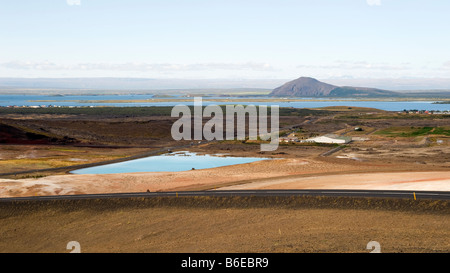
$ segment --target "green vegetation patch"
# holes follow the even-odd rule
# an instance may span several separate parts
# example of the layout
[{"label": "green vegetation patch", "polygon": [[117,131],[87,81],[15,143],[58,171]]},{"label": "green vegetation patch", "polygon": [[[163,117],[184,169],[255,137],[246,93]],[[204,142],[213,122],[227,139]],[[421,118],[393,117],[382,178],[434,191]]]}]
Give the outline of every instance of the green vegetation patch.
[{"label": "green vegetation patch", "polygon": [[383,129],[376,132],[374,134],[381,135],[392,137],[413,137],[431,135],[441,135],[450,136],[450,129],[446,127],[388,127],[390,128]]},{"label": "green vegetation patch", "polygon": [[450,136],[450,129],[448,128],[440,127],[438,127],[434,129],[432,133],[436,135],[441,135]]}]

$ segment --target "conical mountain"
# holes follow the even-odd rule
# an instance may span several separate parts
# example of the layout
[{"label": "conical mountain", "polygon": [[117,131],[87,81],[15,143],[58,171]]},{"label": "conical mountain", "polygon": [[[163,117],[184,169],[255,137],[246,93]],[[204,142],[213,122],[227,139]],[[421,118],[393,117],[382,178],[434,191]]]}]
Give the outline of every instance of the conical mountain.
[{"label": "conical mountain", "polygon": [[321,82],[313,78],[307,77],[302,77],[286,83],[279,87],[273,90],[271,94],[273,96],[281,96],[296,97],[313,96],[315,97],[320,96],[328,96],[333,89],[338,88],[336,86]]},{"label": "conical mountain", "polygon": [[309,77],[300,77],[300,78],[290,81],[275,89],[270,94],[270,96],[283,97],[397,97],[401,95],[396,92],[374,88],[345,86],[341,87],[325,83]]}]

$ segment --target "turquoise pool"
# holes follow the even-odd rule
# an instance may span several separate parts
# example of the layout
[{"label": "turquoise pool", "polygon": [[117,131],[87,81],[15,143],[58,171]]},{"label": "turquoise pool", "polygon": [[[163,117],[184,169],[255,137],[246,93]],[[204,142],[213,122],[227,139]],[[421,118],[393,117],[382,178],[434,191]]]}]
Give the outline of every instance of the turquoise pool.
[{"label": "turquoise pool", "polygon": [[183,151],[138,159],[123,162],[80,169],[72,171],[73,174],[112,174],[123,173],[146,172],[171,172],[186,171],[194,169],[203,169],[254,162],[257,161],[266,160],[269,158],[249,157],[235,157],[215,155],[199,155],[195,153],[187,152]]}]

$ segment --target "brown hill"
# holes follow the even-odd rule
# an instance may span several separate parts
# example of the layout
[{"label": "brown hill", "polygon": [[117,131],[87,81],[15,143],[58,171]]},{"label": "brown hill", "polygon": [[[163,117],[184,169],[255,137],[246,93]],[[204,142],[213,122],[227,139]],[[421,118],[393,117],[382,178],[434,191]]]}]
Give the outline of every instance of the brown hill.
[{"label": "brown hill", "polygon": [[271,95],[276,96],[292,96],[296,97],[309,96],[328,96],[333,89],[338,88],[336,86],[321,82],[313,78],[307,77],[301,77],[297,79],[289,82],[288,82],[272,91]]},{"label": "brown hill", "polygon": [[344,86],[345,87],[336,86],[322,82],[310,77],[302,77],[286,83],[279,87],[274,89],[270,94],[270,96],[285,97],[388,97],[399,96],[399,93],[390,91],[372,88]]}]

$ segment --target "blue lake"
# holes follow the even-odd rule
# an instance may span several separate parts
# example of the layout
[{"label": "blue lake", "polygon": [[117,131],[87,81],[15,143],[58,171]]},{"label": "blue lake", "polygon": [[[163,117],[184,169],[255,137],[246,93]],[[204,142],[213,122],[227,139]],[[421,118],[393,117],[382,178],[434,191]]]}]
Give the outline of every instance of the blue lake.
[{"label": "blue lake", "polygon": [[[107,100],[140,100],[151,99],[153,95],[91,95],[69,96],[30,95],[0,95],[0,106],[7,106],[11,105],[24,106],[54,105],[59,106],[110,106],[121,107],[144,106],[174,106],[179,104],[188,105],[193,105],[193,102],[178,101],[160,102],[151,102],[127,103],[103,103],[94,101]],[[206,101],[213,97],[203,97],[203,105],[219,105],[231,104],[254,105],[278,105],[281,107],[306,108],[316,108],[330,106],[369,107],[388,111],[419,110],[433,110],[446,111],[450,110],[450,104],[433,104],[434,101],[377,101],[348,99],[336,100],[332,100],[322,99],[322,101],[262,102],[222,102]],[[270,97],[259,97],[257,98],[265,99]],[[180,97],[176,97],[180,99],[187,99]],[[220,97],[220,99],[225,99],[225,97]]]},{"label": "blue lake", "polygon": [[113,174],[122,173],[145,172],[175,172],[192,170],[192,168],[199,169],[204,169],[232,165],[248,163],[264,160],[268,160],[268,158],[250,157],[232,157],[208,155],[198,155],[194,153],[186,152],[175,152],[177,153],[172,153],[138,159],[117,163],[81,169],[70,172],[76,174]]}]

